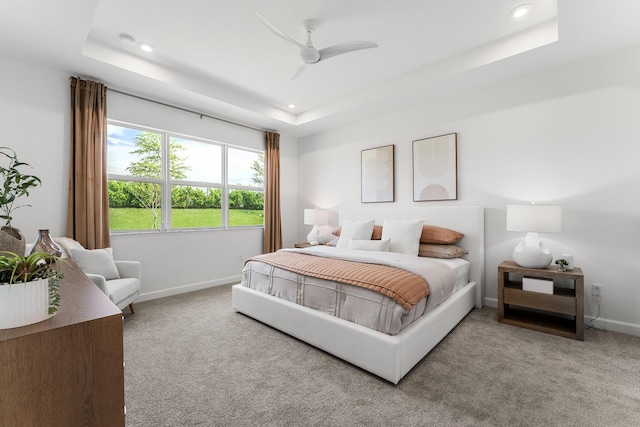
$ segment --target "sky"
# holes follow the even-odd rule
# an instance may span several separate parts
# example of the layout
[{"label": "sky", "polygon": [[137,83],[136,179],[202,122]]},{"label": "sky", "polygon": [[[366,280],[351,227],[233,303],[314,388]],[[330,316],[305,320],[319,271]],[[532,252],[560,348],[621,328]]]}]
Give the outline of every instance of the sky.
[{"label": "sky", "polygon": [[[221,161],[223,146],[218,144],[186,139],[182,137],[174,136],[173,138],[185,148],[180,154],[192,168],[187,173],[186,180],[221,184],[222,179],[221,172]],[[107,140],[108,154],[107,167],[109,175],[130,175],[126,170],[132,160],[136,160],[137,156],[129,154],[136,149],[134,137],[143,131],[116,125],[109,123]],[[251,167],[258,156],[258,153],[250,151],[228,147],[228,166],[229,184],[234,185],[240,185],[255,186],[252,181],[253,173]]]}]

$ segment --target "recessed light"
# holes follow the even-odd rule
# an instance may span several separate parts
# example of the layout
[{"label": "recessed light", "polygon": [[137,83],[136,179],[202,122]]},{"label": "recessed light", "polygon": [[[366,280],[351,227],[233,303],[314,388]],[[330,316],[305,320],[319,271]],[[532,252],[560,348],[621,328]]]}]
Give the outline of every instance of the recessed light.
[{"label": "recessed light", "polygon": [[138,47],[142,50],[146,52],[151,52],[155,49],[154,48],[151,44],[144,42],[140,42],[139,44],[138,42]]},{"label": "recessed light", "polygon": [[291,103],[292,104],[290,104],[287,106],[291,109],[295,109],[296,108],[296,104]]},{"label": "recessed light", "polygon": [[122,44],[128,47],[133,47],[137,44],[136,43],[134,38],[130,36],[125,34],[121,34],[120,36],[120,40]]},{"label": "recessed light", "polygon": [[531,4],[522,4],[514,8],[510,13],[510,15],[514,18],[519,18],[527,14],[531,8]]}]

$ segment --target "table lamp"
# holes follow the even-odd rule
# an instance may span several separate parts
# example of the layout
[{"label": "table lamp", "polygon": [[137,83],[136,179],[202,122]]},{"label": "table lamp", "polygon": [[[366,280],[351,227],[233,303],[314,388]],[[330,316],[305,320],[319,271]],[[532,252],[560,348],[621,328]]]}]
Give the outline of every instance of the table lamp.
[{"label": "table lamp", "polygon": [[514,248],[513,255],[513,259],[518,265],[528,268],[545,268],[550,265],[553,257],[551,252],[548,247],[541,242],[538,236],[538,232],[557,232],[561,231],[561,207],[553,205],[541,205],[532,204],[528,205],[507,205],[507,212],[506,229],[509,231],[516,231],[527,232],[525,239]]},{"label": "table lamp", "polygon": [[307,237],[308,244],[314,245],[323,244],[328,242],[330,238],[323,234],[319,226],[326,225],[329,223],[329,211],[321,209],[304,209],[304,225],[314,225]]}]

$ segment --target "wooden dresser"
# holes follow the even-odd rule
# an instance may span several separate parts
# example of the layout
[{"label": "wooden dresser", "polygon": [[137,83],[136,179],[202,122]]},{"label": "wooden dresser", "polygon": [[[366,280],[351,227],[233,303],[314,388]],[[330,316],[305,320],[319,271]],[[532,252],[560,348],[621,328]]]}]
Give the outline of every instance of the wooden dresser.
[{"label": "wooden dresser", "polygon": [[124,388],[122,312],[72,263],[60,263],[65,276],[60,285],[61,302],[58,313],[46,321],[19,328],[0,330],[0,426],[124,426]]}]

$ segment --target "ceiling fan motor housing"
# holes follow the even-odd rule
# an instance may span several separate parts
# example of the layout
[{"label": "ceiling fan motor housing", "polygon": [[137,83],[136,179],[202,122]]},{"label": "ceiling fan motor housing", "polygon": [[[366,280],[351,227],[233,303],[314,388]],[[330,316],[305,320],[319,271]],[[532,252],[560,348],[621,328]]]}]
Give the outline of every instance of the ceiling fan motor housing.
[{"label": "ceiling fan motor housing", "polygon": [[315,63],[319,61],[320,59],[320,55],[319,51],[314,48],[310,47],[305,47],[300,50],[300,55],[304,63]]}]

